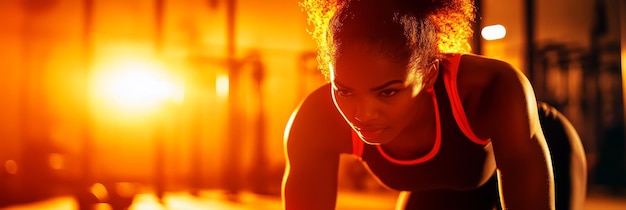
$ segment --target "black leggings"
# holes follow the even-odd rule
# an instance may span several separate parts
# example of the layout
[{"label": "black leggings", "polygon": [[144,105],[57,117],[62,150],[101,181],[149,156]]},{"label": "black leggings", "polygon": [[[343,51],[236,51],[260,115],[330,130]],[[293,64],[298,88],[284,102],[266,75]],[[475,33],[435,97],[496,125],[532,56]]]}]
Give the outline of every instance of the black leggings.
[{"label": "black leggings", "polygon": [[579,136],[577,132],[570,122],[558,111],[554,107],[539,101],[538,106],[539,117],[547,144],[550,150],[555,180],[555,193],[556,209],[561,210],[575,210],[582,209],[586,194],[587,178],[586,156]]}]

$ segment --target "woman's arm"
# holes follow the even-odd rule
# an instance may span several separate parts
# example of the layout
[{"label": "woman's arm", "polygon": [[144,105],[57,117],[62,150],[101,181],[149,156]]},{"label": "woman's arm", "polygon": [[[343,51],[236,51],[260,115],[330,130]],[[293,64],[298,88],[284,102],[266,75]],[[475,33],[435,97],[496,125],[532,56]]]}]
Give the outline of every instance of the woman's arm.
[{"label": "woman's arm", "polygon": [[498,68],[496,76],[484,94],[487,119],[487,123],[491,129],[490,134],[494,150],[498,171],[500,191],[503,207],[510,210],[523,209],[543,210],[544,209],[555,209],[553,174],[549,152],[538,118],[537,107],[534,91],[526,77],[506,63],[494,62],[494,67]]},{"label": "woman's arm", "polygon": [[310,95],[293,115],[287,126],[285,134],[285,153],[287,164],[283,180],[282,195],[284,208],[288,210],[298,210],[311,209],[317,210],[334,209],[337,195],[337,177],[339,162],[339,155],[343,152],[350,152],[350,130],[333,105],[329,86],[324,86]]}]

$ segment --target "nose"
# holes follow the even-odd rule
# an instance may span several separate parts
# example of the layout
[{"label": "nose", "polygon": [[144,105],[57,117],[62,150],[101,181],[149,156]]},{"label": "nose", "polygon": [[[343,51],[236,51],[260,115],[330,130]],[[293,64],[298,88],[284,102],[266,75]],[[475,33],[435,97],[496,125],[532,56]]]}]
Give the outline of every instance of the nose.
[{"label": "nose", "polygon": [[372,121],[378,118],[379,114],[374,105],[370,103],[360,103],[357,107],[354,116],[355,120],[364,123]]}]

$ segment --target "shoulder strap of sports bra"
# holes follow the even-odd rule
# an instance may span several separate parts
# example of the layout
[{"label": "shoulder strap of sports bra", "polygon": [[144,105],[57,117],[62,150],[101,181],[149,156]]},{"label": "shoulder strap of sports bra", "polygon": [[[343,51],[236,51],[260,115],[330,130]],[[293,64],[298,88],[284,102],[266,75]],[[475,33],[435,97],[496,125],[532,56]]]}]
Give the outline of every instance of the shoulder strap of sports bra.
[{"label": "shoulder strap of sports bra", "polygon": [[466,137],[475,143],[483,145],[488,143],[491,139],[481,139],[475,135],[470,126],[468,121],[458,92],[457,81],[458,67],[459,69],[462,54],[455,54],[448,57],[448,66],[444,74],[444,81],[452,109],[453,115],[457,124]]}]

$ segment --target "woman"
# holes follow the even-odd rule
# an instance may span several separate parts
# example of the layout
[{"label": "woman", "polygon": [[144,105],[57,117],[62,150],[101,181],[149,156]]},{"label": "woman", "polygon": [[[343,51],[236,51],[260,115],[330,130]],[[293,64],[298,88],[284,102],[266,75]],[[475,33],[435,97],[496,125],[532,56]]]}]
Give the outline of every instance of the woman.
[{"label": "woman", "polygon": [[[285,145],[287,165],[283,182],[283,201],[285,209],[334,209],[337,192],[337,177],[340,154],[354,154],[381,184],[401,192],[397,208],[402,209],[555,209],[555,181],[549,147],[541,127],[537,104],[532,87],[524,75],[505,62],[467,53],[470,49],[467,40],[472,34],[470,26],[474,10],[470,0],[347,0],[331,1],[307,0],[302,3],[308,14],[314,38],[318,41],[320,66],[329,83],[310,94],[295,112],[287,128]],[[571,188],[563,202],[573,209],[582,209],[585,177],[584,157],[575,131],[562,116],[551,120],[563,126],[565,140],[573,153],[565,154],[569,167],[563,176],[570,178],[562,184]]]}]

